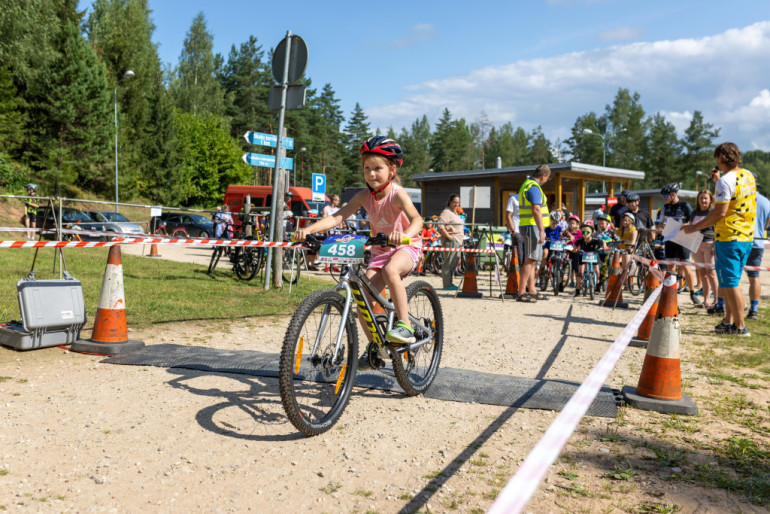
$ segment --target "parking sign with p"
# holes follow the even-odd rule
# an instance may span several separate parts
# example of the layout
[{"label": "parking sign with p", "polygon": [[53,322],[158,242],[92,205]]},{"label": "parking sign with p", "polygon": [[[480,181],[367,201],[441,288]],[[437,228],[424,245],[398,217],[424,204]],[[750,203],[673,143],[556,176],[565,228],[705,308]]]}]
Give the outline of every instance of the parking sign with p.
[{"label": "parking sign with p", "polygon": [[322,174],[312,173],[312,200],[322,202],[325,200],[326,188],[326,175]]}]

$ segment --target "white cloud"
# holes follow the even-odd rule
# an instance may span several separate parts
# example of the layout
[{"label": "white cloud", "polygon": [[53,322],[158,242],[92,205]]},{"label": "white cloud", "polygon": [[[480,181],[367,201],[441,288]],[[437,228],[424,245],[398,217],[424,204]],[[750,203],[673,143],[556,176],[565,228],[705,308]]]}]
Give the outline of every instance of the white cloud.
[{"label": "white cloud", "polygon": [[630,27],[626,26],[613,29],[609,29],[598,33],[597,38],[602,41],[612,42],[629,41],[635,40],[640,38],[642,34],[641,28],[635,27]]},{"label": "white cloud", "polygon": [[411,27],[406,35],[392,40],[388,45],[389,47],[398,49],[414,47],[419,41],[434,39],[436,36],[436,29],[432,24],[424,23],[419,23]]},{"label": "white cloud", "polygon": [[[417,117],[426,114],[434,123],[446,106],[455,116],[473,120],[484,109],[492,122],[498,124],[510,121],[527,129],[540,125],[550,139],[570,137],[563,127],[570,126],[578,116],[591,111],[601,113],[621,86],[640,93],[642,105],[649,114],[660,111],[679,129],[689,123],[690,112],[697,110],[702,112],[706,121],[722,128],[721,136],[740,144],[755,141],[764,147],[770,147],[770,93],[765,89],[770,82],[770,22],[766,21],[704,38],[638,42],[476,69],[466,73],[403,86],[400,101],[389,105],[367,106],[366,111],[373,126],[405,128]],[[755,132],[761,129],[765,135],[758,139]]]}]

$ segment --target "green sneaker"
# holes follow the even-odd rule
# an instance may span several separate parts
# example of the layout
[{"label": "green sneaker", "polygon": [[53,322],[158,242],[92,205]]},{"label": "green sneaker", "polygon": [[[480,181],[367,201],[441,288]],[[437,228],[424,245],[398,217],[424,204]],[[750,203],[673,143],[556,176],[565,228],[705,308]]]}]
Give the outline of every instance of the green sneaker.
[{"label": "green sneaker", "polygon": [[398,321],[393,329],[390,330],[386,335],[387,340],[393,343],[397,343],[408,344],[416,342],[416,338],[413,329],[409,328],[404,322]]}]

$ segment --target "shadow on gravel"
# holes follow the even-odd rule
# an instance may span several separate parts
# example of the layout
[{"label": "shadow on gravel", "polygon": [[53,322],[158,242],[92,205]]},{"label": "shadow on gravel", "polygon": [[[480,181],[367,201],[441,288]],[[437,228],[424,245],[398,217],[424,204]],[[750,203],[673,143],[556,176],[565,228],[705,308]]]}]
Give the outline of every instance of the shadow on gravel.
[{"label": "shadow on gravel", "polygon": [[[484,443],[518,411],[520,407],[540,389],[546,382],[541,382],[530,390],[526,396],[519,399],[494,420],[454,459],[448,465],[405,505],[398,511],[403,514],[416,512],[425,506],[428,502],[464,463],[469,460]],[[564,319],[561,337],[541,367],[535,378],[544,379],[566,342],[569,324],[572,319],[573,306],[571,305]]]},{"label": "shadow on gravel", "polygon": [[[563,320],[569,323],[574,323],[594,325],[599,324],[603,326],[625,328],[626,324],[617,322],[604,321],[594,318],[575,317],[568,315],[566,320],[560,316],[543,314],[524,314],[528,317],[546,318],[561,321]],[[572,307],[570,307],[570,313]]]}]

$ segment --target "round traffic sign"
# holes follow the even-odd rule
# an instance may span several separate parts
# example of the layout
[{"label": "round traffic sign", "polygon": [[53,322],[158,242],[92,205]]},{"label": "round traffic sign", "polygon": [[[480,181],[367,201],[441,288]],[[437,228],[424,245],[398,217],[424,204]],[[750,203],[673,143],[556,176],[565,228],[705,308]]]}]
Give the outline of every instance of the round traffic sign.
[{"label": "round traffic sign", "polygon": [[[287,82],[291,84],[297,81],[304,73],[307,65],[308,57],[308,51],[307,46],[303,39],[295,34],[291,36],[291,44]],[[279,84],[283,83],[283,76],[285,65],[287,41],[288,37],[284,37],[278,45],[273,55],[272,64],[272,72],[275,79]]]}]

